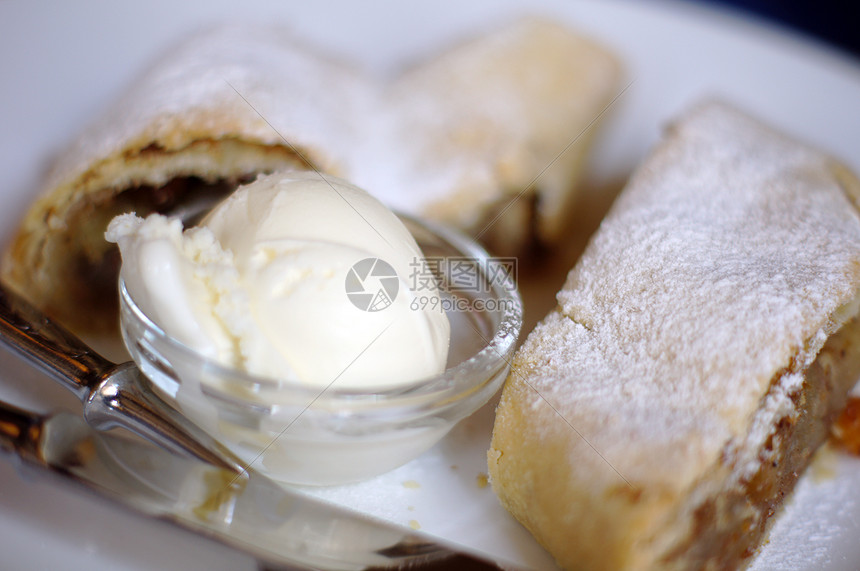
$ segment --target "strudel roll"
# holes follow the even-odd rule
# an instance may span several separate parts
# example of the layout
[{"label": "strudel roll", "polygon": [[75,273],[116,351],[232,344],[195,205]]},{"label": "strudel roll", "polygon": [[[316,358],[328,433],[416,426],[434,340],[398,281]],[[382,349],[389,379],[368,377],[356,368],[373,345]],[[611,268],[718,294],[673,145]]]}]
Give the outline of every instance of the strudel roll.
[{"label": "strudel roll", "polygon": [[281,28],[226,26],[193,37],[174,49],[138,79],[128,92],[60,157],[5,255],[1,277],[41,308],[77,331],[113,327],[118,254],[102,237],[109,220],[125,211],[183,213],[224,195],[257,175],[279,169],[311,168],[347,178],[397,209],[455,225],[501,247],[516,248],[535,236],[552,241],[571,202],[596,119],[614,94],[619,76],[619,63],[606,49],[552,21],[524,19],[453,48],[389,81],[315,51]]},{"label": "strudel roll", "polygon": [[502,502],[566,568],[592,570],[651,569],[734,569],[746,565],[764,536],[769,522],[822,441],[860,373],[858,318],[860,275],[860,181],[836,160],[778,133],[727,104],[705,101],[674,121],[657,147],[634,174],[557,295],[558,305],[531,333],[516,356],[499,405],[488,459],[492,485]]},{"label": "strudel roll", "polygon": [[341,141],[354,139],[343,116],[362,112],[368,89],[365,79],[348,67],[321,56],[278,29],[228,26],[199,34],[168,51],[153,67],[145,71],[123,96],[61,154],[46,177],[39,196],[25,216],[3,260],[2,278],[50,315],[80,332],[115,328],[119,260],[117,248],[103,239],[108,222],[117,214],[134,211],[143,216],[154,211],[178,214],[212,204],[240,184],[254,179],[257,174],[285,168],[317,168],[336,173],[344,166],[332,157],[342,156]]},{"label": "strudel roll", "polygon": [[383,163],[361,159],[355,166],[354,179],[368,189],[380,189],[386,201],[398,208],[453,225],[489,244],[495,252],[517,252],[528,241],[551,244],[558,240],[570,215],[589,150],[610,103],[620,90],[621,66],[617,58],[603,46],[555,22],[533,18],[523,20],[461,44],[405,72],[389,86],[385,96],[388,113],[385,139],[396,144]]}]

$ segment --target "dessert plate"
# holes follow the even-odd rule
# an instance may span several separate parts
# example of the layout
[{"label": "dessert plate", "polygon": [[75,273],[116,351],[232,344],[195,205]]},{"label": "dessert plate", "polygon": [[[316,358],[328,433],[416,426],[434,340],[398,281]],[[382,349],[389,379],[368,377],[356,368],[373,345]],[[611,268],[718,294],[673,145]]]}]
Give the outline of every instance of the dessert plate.
[{"label": "dessert plate", "polygon": [[[193,29],[220,21],[282,22],[335,55],[350,58],[384,76],[465,36],[527,13],[555,17],[613,47],[627,64],[626,88],[608,114],[589,167],[581,214],[568,246],[539,270],[527,272],[521,263],[526,314],[525,331],[552,306],[565,272],[625,178],[657,136],[665,121],[694,99],[716,93],[783,129],[833,153],[860,172],[860,63],[824,47],[738,16],[682,3],[609,0],[506,0],[470,2],[443,1],[414,5],[371,0],[360,5],[330,0],[286,6],[276,1],[252,0],[239,4],[225,0],[199,5],[158,0],[133,5],[89,0],[46,8],[37,3],[13,0],[0,3],[0,74],[5,80],[0,96],[3,129],[0,133],[0,169],[4,182],[0,212],[0,240],[7,240],[51,156],[98,114],[141,69]],[[0,461],[0,558],[4,569],[46,568],[124,570],[163,568],[254,570],[257,564],[245,555],[159,522],[144,518],[29,474],[19,474],[10,462]],[[357,486],[315,490],[313,494],[437,535],[456,538],[463,549],[542,569],[550,565],[545,555],[500,508],[485,481],[484,451],[489,441],[493,410],[488,406],[427,454],[391,474]],[[860,460],[825,450],[804,478],[752,568],[849,570],[860,567],[860,505],[852,493],[860,484]],[[80,402],[5,351],[0,354],[0,398],[35,410],[80,410]]]}]

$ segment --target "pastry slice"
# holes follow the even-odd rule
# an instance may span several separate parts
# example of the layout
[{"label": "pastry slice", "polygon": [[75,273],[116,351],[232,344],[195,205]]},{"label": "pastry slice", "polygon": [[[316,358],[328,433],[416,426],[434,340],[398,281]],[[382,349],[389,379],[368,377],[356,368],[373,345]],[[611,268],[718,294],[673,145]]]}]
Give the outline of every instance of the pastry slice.
[{"label": "pastry slice", "polygon": [[596,119],[615,94],[619,63],[607,50],[552,22],[527,19],[489,33],[415,67],[393,81],[383,81],[299,43],[284,29],[229,26],[195,36],[169,52],[135,82],[127,94],[61,156],[7,251],[1,277],[45,311],[81,332],[115,327],[117,250],[102,238],[108,221],[121,212],[193,212],[260,174],[279,169],[312,168],[347,178],[399,210],[453,224],[499,247],[515,249],[535,237],[554,240],[570,205]]},{"label": "pastry slice", "polygon": [[352,177],[366,188],[383,193],[383,198],[395,207],[453,225],[482,240],[497,252],[516,252],[532,241],[551,244],[558,240],[569,217],[588,152],[611,101],[620,91],[621,66],[617,58],[600,44],[557,23],[540,19],[525,19],[459,45],[403,73],[386,91],[385,100],[389,112],[382,121],[386,142],[394,144],[383,163],[370,157],[356,163]]},{"label": "pastry slice", "polygon": [[59,157],[45,181],[40,196],[26,214],[2,265],[2,278],[51,315],[81,332],[115,327],[116,286],[119,264],[117,248],[103,239],[108,222],[119,213],[135,211],[142,216],[154,211],[190,214],[224,196],[242,182],[253,180],[257,174],[285,168],[316,168],[338,173],[343,167],[334,157],[343,157],[346,141],[356,139],[345,116],[363,114],[370,87],[364,78],[346,66],[328,60],[277,29],[228,26],[202,34],[169,51]]},{"label": "pastry slice", "polygon": [[750,562],[772,519],[828,430],[860,373],[860,329],[858,325],[860,274],[860,182],[838,162],[767,127],[724,103],[701,103],[676,121],[618,198],[558,295],[558,306],[532,332],[516,356],[499,405],[488,460],[493,487],[504,504],[566,568],[590,570],[661,569],[735,569]]}]

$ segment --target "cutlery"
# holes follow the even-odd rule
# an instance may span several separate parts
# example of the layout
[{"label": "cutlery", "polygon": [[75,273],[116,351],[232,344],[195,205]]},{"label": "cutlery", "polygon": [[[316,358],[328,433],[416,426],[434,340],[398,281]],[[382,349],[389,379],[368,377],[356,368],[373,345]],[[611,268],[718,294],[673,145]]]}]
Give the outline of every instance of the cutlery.
[{"label": "cutlery", "polygon": [[[25,466],[41,468],[56,476],[63,476],[145,514],[169,520],[195,532],[211,536],[271,564],[301,565],[329,569],[363,569],[370,565],[382,567],[431,561],[452,556],[456,552],[399,527],[329,504],[277,484],[242,465],[230,452],[147,389],[142,374],[133,362],[117,364],[105,358],[0,282],[0,344],[16,353],[76,394],[83,402],[83,419],[70,413],[39,415],[0,401],[0,449],[20,460]],[[105,430],[120,426],[131,432],[123,437]]]},{"label": "cutlery", "polygon": [[0,451],[14,457],[22,473],[36,468],[39,473],[69,481],[149,516],[160,518],[238,549],[255,557],[268,569],[307,567],[336,570],[357,570],[369,567],[388,567],[426,563],[452,556],[454,552],[413,532],[317,500],[280,486],[250,470],[238,479],[232,470],[216,467],[192,457],[175,455],[144,440],[95,430],[78,416],[67,412],[44,415],[30,412],[0,401]]},{"label": "cutlery", "polygon": [[0,345],[19,355],[78,396],[82,402],[84,418],[94,429],[101,430],[122,427],[173,451],[190,455],[210,464],[241,474],[245,469],[232,454],[210,436],[198,428],[146,387],[140,371],[134,362],[116,364],[98,354],[67,330],[47,317],[0,281]]}]

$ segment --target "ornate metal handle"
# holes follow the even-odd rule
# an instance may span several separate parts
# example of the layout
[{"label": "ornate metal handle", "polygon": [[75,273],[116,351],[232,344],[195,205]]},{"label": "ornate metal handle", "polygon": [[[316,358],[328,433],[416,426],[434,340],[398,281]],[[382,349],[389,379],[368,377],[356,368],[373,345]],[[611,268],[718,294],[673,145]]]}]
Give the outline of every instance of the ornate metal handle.
[{"label": "ornate metal handle", "polygon": [[[56,381],[73,391],[84,404],[84,417],[93,428],[102,429],[121,426],[146,438],[163,447],[188,454],[216,466],[241,474],[244,468],[234,455],[150,391],[145,390],[140,381],[141,372],[133,363],[116,364],[98,354],[65,328],[52,321],[41,312],[0,282],[0,344],[5,346],[45,372]],[[8,423],[9,434],[0,434],[7,437],[21,428],[24,419],[9,412]]]},{"label": "ornate metal handle", "polygon": [[88,347],[79,339],[64,328],[50,319],[0,282],[0,343],[38,367],[51,377],[76,393],[80,399],[84,400],[101,380],[115,365]]}]

